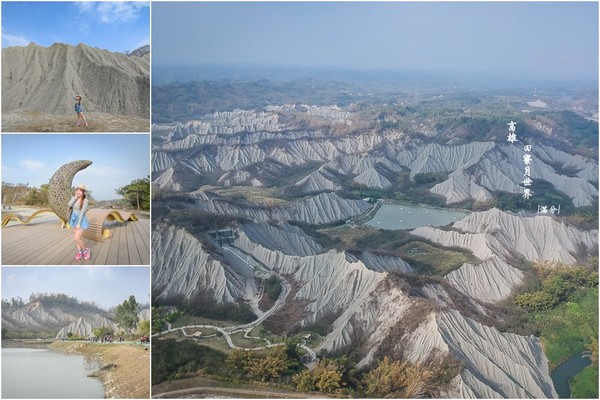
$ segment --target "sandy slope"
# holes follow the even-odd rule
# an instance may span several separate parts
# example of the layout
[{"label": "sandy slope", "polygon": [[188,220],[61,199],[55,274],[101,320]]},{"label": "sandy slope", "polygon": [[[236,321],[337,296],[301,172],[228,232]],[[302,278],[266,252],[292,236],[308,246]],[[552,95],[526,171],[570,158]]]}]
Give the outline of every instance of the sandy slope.
[{"label": "sandy slope", "polygon": [[98,374],[105,386],[105,398],[150,398],[150,351],[143,346],[127,344],[96,344],[77,342],[55,342],[49,346],[54,349],[64,351],[68,353],[91,354],[99,354],[101,367],[114,363],[116,367],[108,369]]}]

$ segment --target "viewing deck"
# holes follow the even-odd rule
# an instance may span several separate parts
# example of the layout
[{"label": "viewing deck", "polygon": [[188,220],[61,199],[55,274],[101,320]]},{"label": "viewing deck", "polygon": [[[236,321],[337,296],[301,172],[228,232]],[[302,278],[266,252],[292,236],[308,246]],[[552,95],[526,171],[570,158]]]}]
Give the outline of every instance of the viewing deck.
[{"label": "viewing deck", "polygon": [[137,221],[128,221],[121,223],[116,221],[110,222],[112,237],[99,241],[83,238],[85,245],[91,249],[91,258],[87,261],[75,261],[76,247],[73,239],[74,231],[61,227],[61,222],[55,214],[41,214],[28,223],[23,225],[15,221],[2,228],[2,265],[6,266],[21,265],[115,265],[150,265],[150,218],[141,218]]}]

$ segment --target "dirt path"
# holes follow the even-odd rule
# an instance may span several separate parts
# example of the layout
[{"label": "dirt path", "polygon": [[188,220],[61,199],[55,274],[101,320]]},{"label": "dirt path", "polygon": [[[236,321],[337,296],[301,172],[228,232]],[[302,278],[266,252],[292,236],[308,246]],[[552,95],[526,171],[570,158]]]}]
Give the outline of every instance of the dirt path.
[{"label": "dirt path", "polygon": [[153,398],[327,398],[321,394],[315,395],[304,393],[287,391],[265,386],[252,385],[248,384],[238,385],[234,388],[226,387],[227,383],[215,381],[204,377],[194,377],[173,381],[163,382],[152,387]]},{"label": "dirt path", "polygon": [[105,386],[105,398],[150,398],[150,352],[147,347],[131,344],[102,344],[75,342],[55,342],[48,347],[70,353],[98,355],[100,359],[101,370],[97,375],[102,381]]},{"label": "dirt path", "polygon": [[90,127],[78,126],[75,125],[76,119],[76,115],[54,115],[31,111],[11,111],[2,113],[2,132],[79,132],[83,133],[88,132],[149,132],[150,127],[149,118],[143,118],[134,116],[116,115],[97,113],[90,113],[85,115]]}]

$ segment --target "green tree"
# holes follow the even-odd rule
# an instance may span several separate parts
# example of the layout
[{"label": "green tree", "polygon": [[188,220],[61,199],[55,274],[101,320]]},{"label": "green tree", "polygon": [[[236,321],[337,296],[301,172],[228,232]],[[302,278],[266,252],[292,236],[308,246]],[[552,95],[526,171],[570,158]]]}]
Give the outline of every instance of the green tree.
[{"label": "green tree", "polygon": [[249,366],[249,372],[255,379],[259,379],[263,382],[275,380],[279,378],[287,369],[287,365],[286,360],[270,355],[263,358],[259,358],[252,361]]},{"label": "green tree", "polygon": [[101,337],[114,334],[111,328],[104,326],[100,326],[102,327],[95,328],[92,330],[93,334],[97,337]]},{"label": "green tree", "polygon": [[138,335],[143,336],[149,336],[150,334],[150,321],[148,320],[141,320],[143,321],[139,322],[137,329]]},{"label": "green tree", "polygon": [[135,298],[135,296],[131,295],[128,300],[126,300],[115,308],[115,321],[119,324],[120,328],[130,333],[134,331],[137,326],[138,322],[138,318],[137,314],[138,310],[138,304]]},{"label": "green tree", "polygon": [[122,195],[129,206],[138,210],[150,210],[150,177],[134,180],[129,184],[115,190],[117,194]]},{"label": "green tree", "polygon": [[244,374],[248,373],[250,369],[250,366],[255,358],[252,353],[252,352],[241,349],[235,349],[227,356],[226,363],[234,369],[240,371]]},{"label": "green tree", "polygon": [[292,379],[298,390],[305,392],[317,390],[326,393],[333,393],[339,390],[342,386],[342,365],[334,360],[325,359],[318,361],[312,370],[304,370],[298,374],[295,375]]},{"label": "green tree", "polygon": [[365,386],[367,396],[382,398],[386,397],[403,398],[418,398],[426,396],[429,392],[432,386],[431,382],[432,374],[425,366],[418,364],[414,365],[404,362],[392,361],[386,356],[378,365],[375,369],[366,374],[363,382]]},{"label": "green tree", "polygon": [[297,374],[293,376],[292,380],[295,385],[297,390],[301,392],[308,392],[316,390],[316,378],[314,374],[313,374],[311,370],[306,369]]}]

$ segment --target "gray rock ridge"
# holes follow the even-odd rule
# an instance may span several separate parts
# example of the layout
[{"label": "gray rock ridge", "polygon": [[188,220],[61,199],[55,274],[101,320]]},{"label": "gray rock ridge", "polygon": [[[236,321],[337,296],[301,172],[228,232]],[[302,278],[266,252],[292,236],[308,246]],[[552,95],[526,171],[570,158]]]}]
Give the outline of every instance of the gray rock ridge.
[{"label": "gray rock ridge", "polygon": [[412,233],[449,247],[456,246],[471,250],[475,256],[481,259],[480,264],[465,263],[458,269],[444,276],[448,283],[458,291],[482,303],[496,303],[509,297],[514,289],[523,283],[523,272],[507,263],[517,255],[531,262],[549,260],[553,260],[571,264],[577,261],[575,255],[584,258],[585,254],[579,254],[582,248],[592,252],[598,242],[598,230],[582,231],[550,216],[526,217],[503,212],[497,209],[492,209],[484,212],[473,213],[452,225],[453,230],[445,230],[429,227],[416,228]]},{"label": "gray rock ridge", "polygon": [[383,174],[379,172],[376,168],[373,167],[366,170],[362,173],[354,178],[353,181],[355,182],[371,188],[375,188],[384,190],[391,188],[392,184]]},{"label": "gray rock ridge", "polygon": [[23,329],[35,331],[46,330],[54,330],[58,331],[65,326],[75,322],[82,317],[91,320],[100,318],[107,319],[112,318],[110,313],[99,309],[86,309],[58,306],[46,306],[39,302],[35,302],[16,309],[2,309],[2,326],[8,329],[14,329],[19,330]]},{"label": "gray rock ridge", "polygon": [[336,182],[331,172],[329,172],[325,167],[321,167],[296,183],[293,185],[300,187],[303,193],[310,193],[326,191],[335,191],[343,189],[342,185]]},{"label": "gray rock ridge", "polygon": [[149,54],[139,57],[131,57],[124,54],[95,48],[82,44],[75,46],[56,44],[49,47],[43,47],[32,44],[25,47],[11,47],[2,49],[2,111],[27,110],[61,115],[68,114],[75,114],[73,97],[78,94],[82,95],[84,111],[144,117],[149,117],[150,91],[150,77]]},{"label": "gray rock ridge", "polygon": [[[227,186],[240,184],[258,186],[265,184],[259,175],[254,181],[248,167],[275,161],[285,167],[300,167],[310,163],[319,163],[324,167],[295,183],[306,193],[339,190],[340,182],[336,182],[327,171],[346,176],[365,186],[385,190],[390,188],[394,180],[392,175],[408,169],[411,178],[420,173],[448,174],[448,179],[432,188],[431,193],[445,196],[448,204],[469,200],[484,201],[491,199],[493,191],[502,191],[520,195],[523,191],[523,149],[518,146],[499,142],[476,142],[459,145],[444,145],[433,143],[407,143],[406,135],[399,132],[376,133],[365,129],[343,136],[330,135],[318,128],[310,130],[299,130],[279,117],[279,107],[272,107],[267,111],[248,111],[238,110],[228,113],[217,113],[202,120],[179,124],[160,125],[156,128],[163,139],[154,146],[152,166],[154,172],[159,173],[177,165],[198,175],[217,170],[225,172],[217,183]],[[533,150],[532,180],[546,180],[571,198],[575,206],[590,206],[598,196],[598,191],[590,182],[598,181],[598,169],[596,161],[580,156],[572,156],[542,143],[534,143]],[[194,149],[208,145],[217,147],[211,152],[195,152]],[[574,172],[568,176],[557,172],[552,165],[559,165],[564,169]],[[167,177],[163,177],[160,184],[168,188]],[[239,169],[245,172],[231,174]]]},{"label": "gray rock ridge", "polygon": [[511,266],[500,258],[496,256],[492,257],[479,264],[475,264],[465,263],[458,269],[446,275],[445,279],[456,289],[474,299],[487,303],[496,303],[509,297],[514,289],[522,284],[524,275],[521,271]]},{"label": "gray rock ridge", "polygon": [[322,247],[300,229],[286,222],[281,222],[277,224],[264,223],[250,224],[241,224],[239,228],[246,235],[249,240],[270,250],[282,252],[284,254],[298,256],[307,256],[320,254],[324,251]]},{"label": "gray rock ridge", "polygon": [[[384,271],[403,272],[413,270],[404,261],[390,257],[384,257],[369,253],[363,253],[359,259],[349,254],[332,250],[323,253],[311,254],[288,248],[288,254],[271,246],[264,246],[254,230],[248,230],[249,226],[244,225],[235,241],[235,245],[269,268],[278,273],[290,277],[301,287],[295,295],[294,300],[309,300],[310,304],[306,307],[305,312],[298,320],[299,326],[307,326],[326,316],[339,315],[333,325],[333,332],[326,337],[322,347],[332,351],[352,343],[352,338],[356,330],[374,333],[378,325],[371,325],[372,320],[389,321],[391,316],[384,318],[379,315],[381,309],[371,307],[374,301],[378,303],[386,298],[381,289],[387,280],[389,272]],[[398,289],[392,290],[394,299],[407,297]],[[279,230],[283,236],[288,228],[283,226]],[[389,310],[390,306],[380,308]]]},{"label": "gray rock ridge", "polygon": [[431,351],[436,350],[451,354],[463,362],[464,368],[460,375],[458,396],[464,398],[557,398],[549,372],[548,363],[538,339],[532,336],[526,337],[508,333],[501,333],[495,328],[483,325],[471,319],[463,317],[458,311],[433,312],[407,339],[403,346],[410,346],[411,350],[406,353],[413,362],[424,361]]},{"label": "gray rock ridge", "polygon": [[472,213],[461,220],[454,223],[451,228],[459,230],[444,231],[429,227],[421,227],[410,232],[447,246],[457,246],[471,250],[475,256],[483,260],[490,258],[495,255],[505,260],[510,259],[512,255],[517,254],[529,261],[553,260],[571,264],[577,261],[575,256],[582,247],[592,251],[598,243],[598,230],[584,231],[576,228],[552,216],[540,215],[533,217],[525,217],[507,213],[494,208],[488,211]]},{"label": "gray rock ridge", "polygon": [[196,207],[206,211],[219,215],[237,216],[249,219],[255,222],[282,221],[293,221],[316,225],[332,223],[338,221],[344,221],[354,216],[360,215],[372,206],[362,200],[345,199],[334,193],[324,193],[295,201],[285,205],[271,208],[252,205],[242,205],[226,201],[211,193],[200,190],[189,194],[196,200]]},{"label": "gray rock ridge", "polygon": [[[432,193],[443,195],[449,204],[472,199],[479,201],[484,201],[492,198],[490,191],[502,191],[517,194],[523,194],[523,187],[521,183],[524,178],[523,149],[515,145],[499,144],[492,142],[477,142],[468,144],[453,146],[430,144],[415,149],[398,152],[397,160],[400,164],[409,168],[411,178],[420,173],[449,173],[449,179],[431,188]],[[531,170],[531,176],[534,181],[532,188],[535,197],[535,180],[543,180],[552,184],[560,191],[571,197],[575,206],[590,206],[598,195],[598,190],[586,180],[597,180],[597,173],[591,172],[597,169],[597,163],[581,156],[572,156],[548,146],[536,145],[531,147],[535,150]],[[578,172],[574,177],[558,174],[548,162],[557,163]]]},{"label": "gray rock ridge", "polygon": [[[360,259],[334,250],[311,256],[288,255],[276,250],[269,249],[253,241],[254,235],[247,236],[242,230],[236,240],[236,245],[273,270],[290,276],[302,286],[295,296],[296,300],[313,300],[304,310],[309,314],[303,316],[300,325],[306,326],[326,315],[339,315],[332,324],[332,331],[326,337],[320,348],[334,350],[353,344],[357,337],[367,337],[369,343],[367,353],[360,365],[366,365],[371,361],[378,347],[396,325],[401,323],[416,301],[406,294],[387,271],[400,272],[396,268],[405,263],[397,259],[392,262],[386,258],[363,252]],[[462,397],[470,398],[475,397],[556,397],[549,375],[547,363],[538,340],[511,334],[505,334],[460,315],[458,311],[441,311],[432,314],[418,325],[417,331],[404,338],[398,345],[408,349],[407,355],[411,361],[424,361],[434,350],[452,354],[466,364],[457,382],[455,389]],[[473,302],[473,308],[482,307]],[[451,301],[448,296],[442,303]],[[386,268],[377,268],[380,263]]]},{"label": "gray rock ridge", "polygon": [[[415,304],[415,300],[406,294],[393,276],[404,270],[405,263],[401,260],[365,253],[358,258],[351,255],[333,250],[324,252],[312,243],[310,238],[297,228],[285,223],[273,224],[241,224],[234,244],[277,273],[288,276],[301,286],[291,301],[309,300],[305,315],[299,316],[298,323],[302,326],[307,326],[323,317],[335,315],[332,330],[325,338],[320,348],[334,350],[354,344],[358,337],[367,337],[369,343],[364,363],[371,361],[379,346]],[[485,326],[454,311],[439,311],[421,323],[415,332],[398,344],[410,350],[406,353],[412,361],[423,360],[436,350],[449,353],[463,361],[465,368],[455,382],[455,390],[462,397],[505,397],[509,398],[556,397],[549,379],[547,363],[537,339],[499,333],[495,328]],[[201,245],[198,241],[186,243],[190,235],[180,229],[162,227],[160,232],[163,237],[180,236],[155,245],[156,251],[163,252],[165,247],[172,248],[184,258],[197,258]],[[170,266],[169,275],[186,282],[186,275],[177,272],[181,263],[171,254],[165,254]],[[224,277],[220,284],[210,283],[196,286],[193,290],[207,290],[228,285]],[[187,262],[188,265],[200,264],[205,267],[218,261],[205,259],[198,262]],[[222,269],[233,260],[227,259],[219,262]],[[268,238],[282,236],[280,243],[274,243]],[[439,294],[443,305],[443,292],[434,288]],[[166,267],[156,265],[153,269]]]},{"label": "gray rock ridge", "polygon": [[189,299],[200,293],[206,294],[219,304],[236,302],[240,300],[254,297],[257,292],[251,269],[242,263],[226,262],[223,257],[217,258],[215,254],[208,252],[200,241],[183,229],[162,223],[154,225],[152,253],[153,258],[152,269],[152,280],[153,296],[165,299],[175,296],[182,296]]},{"label": "gray rock ridge", "polygon": [[102,316],[86,317],[82,316],[76,321],[61,329],[56,336],[56,339],[62,339],[67,338],[69,333],[71,333],[75,336],[86,337],[94,336],[93,330],[97,328],[104,327],[111,329],[114,333],[118,331],[118,326],[112,321]]}]

